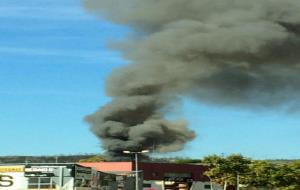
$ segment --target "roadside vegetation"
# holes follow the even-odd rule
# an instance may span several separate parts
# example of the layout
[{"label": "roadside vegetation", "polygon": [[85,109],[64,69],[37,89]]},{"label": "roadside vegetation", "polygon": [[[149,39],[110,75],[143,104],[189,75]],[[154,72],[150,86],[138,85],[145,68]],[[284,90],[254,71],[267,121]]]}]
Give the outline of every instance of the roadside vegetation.
[{"label": "roadside vegetation", "polygon": [[[261,160],[253,160],[249,158],[244,157],[239,154],[234,154],[226,157],[222,156],[213,155],[205,157],[203,160],[199,161],[199,164],[206,164],[209,166],[210,170],[205,173],[211,180],[213,182],[223,185],[225,190],[229,186],[236,186],[239,184],[240,189],[253,190],[257,189],[282,190],[300,190],[300,160],[274,160],[276,161],[268,160],[269,161]],[[182,163],[186,160],[188,164],[189,160],[187,159],[178,160],[178,163]]]}]

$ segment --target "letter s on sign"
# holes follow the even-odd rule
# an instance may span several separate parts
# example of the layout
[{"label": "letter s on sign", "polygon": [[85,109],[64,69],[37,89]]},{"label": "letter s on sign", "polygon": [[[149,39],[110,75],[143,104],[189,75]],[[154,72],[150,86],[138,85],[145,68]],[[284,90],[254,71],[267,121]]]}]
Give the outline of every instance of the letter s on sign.
[{"label": "letter s on sign", "polygon": [[0,187],[8,187],[13,186],[13,177],[8,175],[0,175]]}]

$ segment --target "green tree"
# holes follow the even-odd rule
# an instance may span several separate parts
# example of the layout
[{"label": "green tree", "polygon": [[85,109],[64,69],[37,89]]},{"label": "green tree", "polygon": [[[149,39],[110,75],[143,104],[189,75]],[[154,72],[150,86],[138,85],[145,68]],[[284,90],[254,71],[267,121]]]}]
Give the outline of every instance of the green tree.
[{"label": "green tree", "polygon": [[290,164],[289,163],[289,167],[293,170],[294,175],[294,179],[296,183],[296,186],[297,184],[299,188],[300,184],[300,160],[296,161],[295,161]]},{"label": "green tree", "polygon": [[210,170],[205,173],[206,175],[210,177],[212,181],[220,184],[224,186],[224,189],[226,189],[227,185],[236,185],[237,183],[237,175],[241,176],[241,183],[244,183],[245,181],[243,176],[249,172],[249,165],[252,161],[250,159],[246,158],[239,154],[234,154],[224,158],[225,157],[220,157],[216,155],[209,156],[204,158],[202,162],[209,164],[210,168]]},{"label": "green tree", "polygon": [[254,161],[250,166],[250,170],[249,174],[247,178],[247,183],[252,187],[264,187],[269,189],[290,190],[299,190],[300,188],[300,162],[293,162],[289,164],[273,164],[269,162],[263,161]]},{"label": "green tree", "polygon": [[226,159],[222,157],[220,157],[216,155],[212,155],[210,156],[204,157],[203,162],[204,163],[208,164],[210,169],[204,174],[210,177],[211,181],[222,185],[226,185],[226,172],[227,172],[225,168],[226,164]]},{"label": "green tree", "polygon": [[274,185],[280,189],[285,190],[299,190],[300,188],[300,163],[298,162],[291,162],[293,163],[279,165],[277,166],[277,170],[273,176]]},{"label": "green tree", "polygon": [[253,161],[250,165],[248,174],[245,179],[247,184],[250,186],[255,187],[266,187],[271,189],[275,186],[274,181],[272,176],[276,173],[276,167],[274,164],[264,161]]},{"label": "green tree", "polygon": [[221,157],[216,155],[208,156],[203,159],[203,163],[208,164],[210,168],[205,174],[212,180],[210,181],[220,184],[224,186],[224,190],[229,185],[237,185],[237,175],[239,175],[239,182],[247,187],[247,189],[256,189],[261,187],[270,189],[271,190],[300,190],[300,161],[274,163],[266,161],[253,161],[238,154],[234,154],[227,157]]}]

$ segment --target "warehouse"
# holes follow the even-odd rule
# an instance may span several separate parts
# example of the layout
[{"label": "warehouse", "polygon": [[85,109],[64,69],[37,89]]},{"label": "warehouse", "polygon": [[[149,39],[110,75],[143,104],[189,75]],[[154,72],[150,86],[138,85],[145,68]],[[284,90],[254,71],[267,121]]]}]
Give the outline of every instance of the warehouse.
[{"label": "warehouse", "polygon": [[[222,189],[219,185],[214,184],[214,185],[211,184],[209,178],[203,174],[208,170],[208,166],[203,165],[187,164],[163,163],[138,163],[138,166],[140,175],[139,180],[140,188],[146,190],[190,190],[188,189],[197,190],[210,190],[212,186],[215,190]],[[135,171],[135,164],[132,162],[95,162],[93,163],[78,163],[83,166],[91,167],[104,172],[112,172],[118,174],[132,173],[130,174],[134,175]]]}]

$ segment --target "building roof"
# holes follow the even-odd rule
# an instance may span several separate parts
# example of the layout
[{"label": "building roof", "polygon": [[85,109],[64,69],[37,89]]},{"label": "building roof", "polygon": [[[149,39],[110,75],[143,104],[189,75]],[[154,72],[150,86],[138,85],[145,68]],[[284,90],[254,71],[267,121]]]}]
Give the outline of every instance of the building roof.
[{"label": "building roof", "polygon": [[133,166],[132,162],[80,162],[82,163],[77,163],[82,166],[94,168],[98,171],[107,172],[126,172],[133,171]]}]

